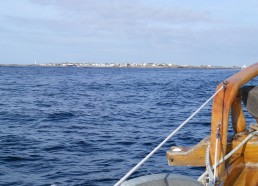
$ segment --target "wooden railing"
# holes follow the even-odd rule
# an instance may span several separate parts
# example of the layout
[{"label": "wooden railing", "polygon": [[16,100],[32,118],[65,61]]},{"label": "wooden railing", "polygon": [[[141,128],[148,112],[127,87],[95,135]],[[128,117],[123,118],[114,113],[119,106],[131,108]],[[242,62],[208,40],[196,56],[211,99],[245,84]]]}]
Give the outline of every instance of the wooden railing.
[{"label": "wooden railing", "polygon": [[[239,89],[246,83],[258,75],[258,62],[247,68],[240,71],[229,78],[224,82],[223,82],[217,87],[217,91],[224,84],[226,85],[226,89],[217,94],[214,100],[212,108],[211,133],[211,150],[210,148],[211,163],[214,164],[215,155],[216,137],[217,129],[219,124],[221,124],[220,129],[220,136],[218,146],[218,155],[217,159],[220,159],[225,156],[227,144],[228,130],[228,123],[230,111],[232,110],[232,120],[233,128],[236,133],[245,131],[246,126],[245,125],[245,120],[241,106],[241,102],[239,98]],[[218,167],[217,176],[220,177],[224,173],[225,169],[225,162]]]}]

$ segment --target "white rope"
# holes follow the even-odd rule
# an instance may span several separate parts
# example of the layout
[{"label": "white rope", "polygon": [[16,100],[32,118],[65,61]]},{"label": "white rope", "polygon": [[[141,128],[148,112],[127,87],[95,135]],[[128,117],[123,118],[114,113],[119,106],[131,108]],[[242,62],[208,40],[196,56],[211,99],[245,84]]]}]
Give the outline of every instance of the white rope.
[{"label": "white rope", "polygon": [[[219,165],[223,162],[227,160],[230,157],[241,147],[251,138],[256,134],[258,134],[258,131],[256,131],[251,133],[239,144],[230,152],[223,158],[221,158],[214,166],[213,164],[213,168],[211,169],[213,169]],[[206,171],[198,178],[198,182],[199,181],[201,182],[208,173],[208,171]]]},{"label": "white rope", "polygon": [[212,169],[210,163],[210,144],[209,144],[206,150],[206,158],[205,156],[206,169],[210,178],[214,176],[213,175]]},{"label": "white rope", "polygon": [[[218,145],[218,141],[220,137],[220,129],[221,123],[219,123],[217,129],[216,139],[215,150],[215,158],[214,162],[215,166],[217,164],[217,159]],[[213,177],[214,175],[213,179],[214,185],[216,181],[216,176],[217,166],[214,167],[214,173]]]},{"label": "white rope", "polygon": [[[218,138],[216,138],[216,142],[215,151],[215,161],[214,159],[215,165],[217,161],[217,157],[218,145]],[[217,166],[215,166],[214,169],[213,181],[215,184],[216,180],[216,174]]]},{"label": "white rope", "polygon": [[165,139],[154,149],[143,159],[134,167],[123,177],[113,186],[118,186],[120,185],[133,173],[144,163],[156,152],[172,137],[186,124],[188,123],[190,119],[191,119],[211,100],[224,88],[225,88],[225,86],[221,86],[221,88],[220,88],[203,104],[187,119]]}]

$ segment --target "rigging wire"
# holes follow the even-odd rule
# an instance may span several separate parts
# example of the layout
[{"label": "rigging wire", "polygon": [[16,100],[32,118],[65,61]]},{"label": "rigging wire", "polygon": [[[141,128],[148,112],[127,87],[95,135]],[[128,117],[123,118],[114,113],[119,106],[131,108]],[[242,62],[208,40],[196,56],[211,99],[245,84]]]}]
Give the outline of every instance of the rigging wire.
[{"label": "rigging wire", "polygon": [[197,114],[200,110],[216,96],[219,92],[225,88],[225,86],[221,86],[208,100],[204,103],[189,117],[178,127],[168,136],[155,148],[143,159],[134,167],[123,177],[113,186],[118,186],[120,185],[132,174],[144,163],[155,153],[170,139],[186,124]]}]

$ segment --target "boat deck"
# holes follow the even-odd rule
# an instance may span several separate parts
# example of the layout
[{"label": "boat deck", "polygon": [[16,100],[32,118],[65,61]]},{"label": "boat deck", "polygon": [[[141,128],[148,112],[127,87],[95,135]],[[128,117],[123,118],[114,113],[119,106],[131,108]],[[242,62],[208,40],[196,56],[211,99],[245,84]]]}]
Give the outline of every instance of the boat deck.
[{"label": "boat deck", "polygon": [[234,186],[241,186],[246,185],[257,186],[258,184],[258,167],[246,167],[239,176],[235,183],[234,182]]}]

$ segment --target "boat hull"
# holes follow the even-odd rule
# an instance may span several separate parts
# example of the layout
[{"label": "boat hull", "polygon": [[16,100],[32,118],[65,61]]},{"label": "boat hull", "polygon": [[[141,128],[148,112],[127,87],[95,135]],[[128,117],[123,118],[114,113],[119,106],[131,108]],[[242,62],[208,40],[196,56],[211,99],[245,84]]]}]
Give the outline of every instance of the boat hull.
[{"label": "boat hull", "polygon": [[202,186],[202,184],[196,180],[190,177],[176,174],[151,174],[153,175],[149,175],[135,178],[124,182],[121,186]]}]

